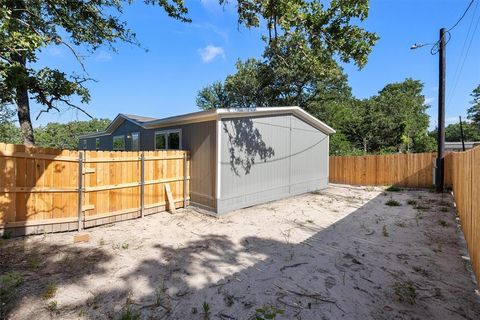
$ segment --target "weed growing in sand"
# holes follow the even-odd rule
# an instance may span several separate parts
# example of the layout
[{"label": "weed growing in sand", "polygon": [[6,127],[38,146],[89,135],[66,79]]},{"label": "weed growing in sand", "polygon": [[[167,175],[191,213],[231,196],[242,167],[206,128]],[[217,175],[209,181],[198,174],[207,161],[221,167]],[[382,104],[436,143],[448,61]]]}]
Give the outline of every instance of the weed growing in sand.
[{"label": "weed growing in sand", "polygon": [[384,237],[389,237],[389,235],[386,225],[384,225],[382,229],[382,233]]},{"label": "weed growing in sand", "polygon": [[[9,301],[14,298],[16,288],[23,282],[23,278],[21,274],[17,271],[13,271],[7,273],[0,276],[0,311],[4,308]],[[0,312],[0,317],[1,315],[4,312]]]},{"label": "weed growing in sand", "polygon": [[417,211],[415,215],[415,217],[416,225],[419,226],[419,220],[422,219],[423,219],[423,213],[421,211]]},{"label": "weed growing in sand", "polygon": [[386,189],[386,191],[391,192],[398,192],[403,190],[399,187],[394,185],[391,186]]},{"label": "weed growing in sand", "polygon": [[270,305],[264,305],[262,308],[256,309],[256,312],[255,319],[258,320],[275,319],[277,315],[282,315],[284,314],[284,310],[275,307]]},{"label": "weed growing in sand", "polygon": [[309,224],[315,223],[314,222],[314,221],[310,219],[307,219],[305,222]]},{"label": "weed growing in sand", "polygon": [[58,302],[55,300],[53,300],[49,302],[46,307],[48,311],[55,313],[58,311]]},{"label": "weed growing in sand", "polygon": [[441,219],[439,220],[438,221],[439,225],[443,227],[447,227],[448,225],[448,224],[445,220]]},{"label": "weed growing in sand", "polygon": [[125,250],[129,248],[129,244],[125,242],[121,244],[123,245],[120,247],[123,247],[121,248]]},{"label": "weed growing in sand", "polygon": [[27,268],[32,269],[37,269],[39,268],[41,264],[41,260],[35,255],[31,255],[26,258],[26,262]]},{"label": "weed growing in sand", "polygon": [[395,293],[395,294],[400,302],[405,302],[414,305],[416,302],[417,295],[416,290],[412,281],[406,281],[404,282],[396,282],[393,286]]},{"label": "weed growing in sand", "polygon": [[450,204],[450,203],[444,200],[440,200],[438,204],[441,206],[448,207],[452,206]]},{"label": "weed growing in sand", "polygon": [[417,201],[415,200],[411,199],[407,201],[408,206],[409,205],[416,206],[417,205]]},{"label": "weed growing in sand", "polygon": [[440,210],[442,212],[449,212],[450,210],[450,208],[448,207],[441,207]]},{"label": "weed growing in sand", "polygon": [[388,200],[385,204],[388,206],[401,206],[401,203],[393,199],[389,199],[391,200]]},{"label": "weed growing in sand", "polygon": [[135,311],[132,307],[129,301],[128,300],[124,308],[123,309],[120,319],[123,320],[136,320],[140,319],[140,314]]},{"label": "weed growing in sand", "polygon": [[420,204],[416,206],[415,209],[420,210],[427,210],[431,208],[422,204]]},{"label": "weed growing in sand", "polygon": [[209,319],[210,313],[210,307],[209,305],[205,300],[202,305],[203,311],[203,315],[205,320]]},{"label": "weed growing in sand", "polygon": [[396,223],[395,221],[395,225],[399,227],[403,227],[402,228],[406,227],[406,224],[405,223],[401,221],[397,221]]},{"label": "weed growing in sand", "polygon": [[42,297],[44,300],[48,300],[54,297],[56,293],[57,289],[57,288],[56,284],[52,283],[49,283],[45,289],[42,294]]},{"label": "weed growing in sand", "polygon": [[322,190],[315,190],[310,193],[316,195],[321,195],[322,194]]},{"label": "weed growing in sand", "polygon": [[5,240],[10,239],[12,234],[10,233],[12,232],[6,231],[5,230],[1,237],[1,239]]},{"label": "weed growing in sand", "polygon": [[102,237],[99,242],[100,247],[101,246],[103,246],[107,243],[106,242]]}]

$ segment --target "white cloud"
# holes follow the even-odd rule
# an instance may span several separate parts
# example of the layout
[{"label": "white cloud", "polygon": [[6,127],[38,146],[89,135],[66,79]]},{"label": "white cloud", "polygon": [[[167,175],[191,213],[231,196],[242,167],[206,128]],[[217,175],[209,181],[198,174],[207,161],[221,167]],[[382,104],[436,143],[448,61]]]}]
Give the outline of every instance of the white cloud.
[{"label": "white cloud", "polygon": [[225,59],[225,53],[224,48],[211,45],[208,45],[204,48],[200,48],[198,51],[204,63],[209,63],[219,56]]},{"label": "white cloud", "polygon": [[431,97],[426,97],[425,100],[425,104],[431,105],[436,99],[437,98]]},{"label": "white cloud", "polygon": [[100,62],[106,62],[112,60],[112,57],[110,53],[106,51],[102,50],[98,52],[98,54],[94,57],[95,61]]},{"label": "white cloud", "polygon": [[61,48],[57,46],[51,46],[49,49],[49,53],[53,56],[62,56],[63,54],[63,52]]}]

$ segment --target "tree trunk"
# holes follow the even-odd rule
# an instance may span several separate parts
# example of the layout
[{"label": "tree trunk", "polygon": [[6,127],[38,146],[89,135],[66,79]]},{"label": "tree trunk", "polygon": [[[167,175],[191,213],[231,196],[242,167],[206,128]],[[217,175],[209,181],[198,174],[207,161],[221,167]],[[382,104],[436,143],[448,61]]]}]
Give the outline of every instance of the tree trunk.
[{"label": "tree trunk", "polygon": [[16,90],[15,102],[17,107],[17,113],[21,131],[23,140],[25,145],[29,146],[33,146],[35,143],[34,137],[33,128],[30,115],[30,109],[28,93],[28,75],[26,71],[26,59],[20,55],[16,54],[12,56],[12,60],[23,66],[24,74],[22,75],[23,81],[19,81]]}]

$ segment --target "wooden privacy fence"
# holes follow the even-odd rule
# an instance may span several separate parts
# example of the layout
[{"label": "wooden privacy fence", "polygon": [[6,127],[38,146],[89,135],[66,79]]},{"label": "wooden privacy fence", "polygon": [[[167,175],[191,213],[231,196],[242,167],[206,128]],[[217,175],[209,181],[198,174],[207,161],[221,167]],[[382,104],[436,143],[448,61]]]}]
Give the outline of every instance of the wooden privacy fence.
[{"label": "wooden privacy fence", "polygon": [[451,164],[447,170],[450,170],[452,181],[452,186],[457,212],[459,216],[466,241],[473,268],[477,277],[477,281],[480,285],[480,146],[469,151],[454,153],[450,154],[450,160]]},{"label": "wooden privacy fence", "polygon": [[190,161],[188,152],[179,150],[134,152],[73,151],[34,147],[26,147],[22,145],[0,144],[0,232],[10,232],[13,236],[26,234],[74,230],[117,221],[139,217],[164,210],[173,204],[169,203],[165,190],[167,185],[170,189],[175,207],[185,207],[189,201]]},{"label": "wooden privacy fence", "polygon": [[[436,153],[414,153],[410,154],[373,155],[359,156],[331,156],[329,160],[329,181],[333,183],[360,185],[394,185],[406,187],[429,187],[433,186],[433,172]],[[446,169],[445,185],[451,185],[451,180],[450,171]],[[446,168],[450,165],[450,156],[448,153],[444,163]]]}]

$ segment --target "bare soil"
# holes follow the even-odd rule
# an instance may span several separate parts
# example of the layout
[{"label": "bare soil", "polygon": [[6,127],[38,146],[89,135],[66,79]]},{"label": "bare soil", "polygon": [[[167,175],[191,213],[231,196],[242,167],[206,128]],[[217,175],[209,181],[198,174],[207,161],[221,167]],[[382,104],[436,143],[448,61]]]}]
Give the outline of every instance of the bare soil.
[{"label": "bare soil", "polygon": [[16,239],[3,240],[0,246],[0,271],[2,276],[1,305],[3,318],[12,319],[256,319],[263,319],[275,314],[277,319],[480,319],[480,304],[461,232],[457,223],[452,197],[448,194],[438,194],[424,190],[405,190],[389,192],[382,188],[331,185],[328,189],[240,210],[220,218],[211,217],[195,209],[178,210],[176,214],[162,213],[139,219],[86,230],[92,236],[89,243],[73,244],[73,233],[53,234]]}]

